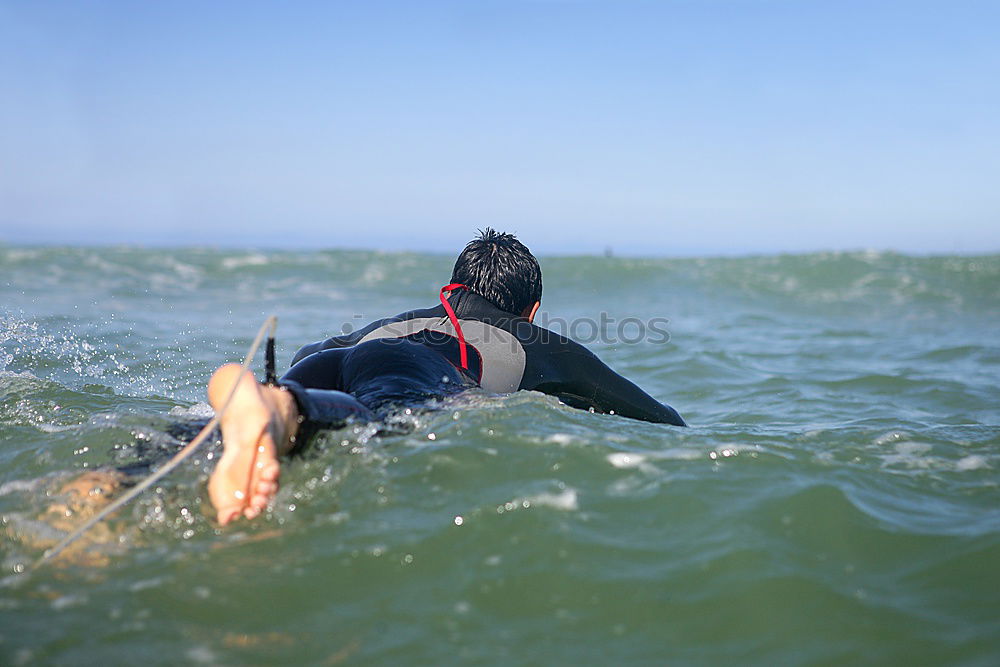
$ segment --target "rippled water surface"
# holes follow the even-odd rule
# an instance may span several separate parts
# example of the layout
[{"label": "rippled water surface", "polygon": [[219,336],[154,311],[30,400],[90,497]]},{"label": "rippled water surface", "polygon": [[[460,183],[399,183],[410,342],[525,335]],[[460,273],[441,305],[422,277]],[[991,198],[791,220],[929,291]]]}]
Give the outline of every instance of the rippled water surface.
[{"label": "rippled water surface", "polygon": [[696,259],[544,258],[545,292],[540,320],[576,335],[609,364],[682,413],[692,428],[680,429],[573,410],[542,394],[462,395],[425,413],[398,416],[410,429],[383,436],[363,425],[321,435],[307,455],[286,463],[277,499],[259,520],[219,530],[206,515],[205,479],[220,448],[213,444],[50,566],[30,572],[30,564],[81,516],[57,491],[73,475],[104,466],[144,470],[176,450],[210,415],[203,388],[214,366],[240,358],[266,314],[279,315],[279,360],[286,362],[300,345],[411,307],[433,305],[453,258],[414,254],[8,247],[0,246],[0,664],[568,664],[1000,664],[1000,256],[923,258],[871,253]]}]

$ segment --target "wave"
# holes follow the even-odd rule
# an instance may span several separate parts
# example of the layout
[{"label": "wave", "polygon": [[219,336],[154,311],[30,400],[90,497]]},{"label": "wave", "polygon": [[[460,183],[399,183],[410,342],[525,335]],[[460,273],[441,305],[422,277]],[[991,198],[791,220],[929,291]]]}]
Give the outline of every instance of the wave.
[{"label": "wave", "polygon": [[[997,294],[1000,283],[1000,255],[916,257],[892,253],[840,252],[769,256],[663,259],[589,257],[542,257],[546,282],[559,290],[562,285],[592,284],[594,295],[601,296],[613,290],[665,290],[696,289],[703,293],[830,307],[840,305],[890,306],[915,305],[961,310],[988,307],[995,313],[1000,305]],[[191,291],[210,286],[215,281],[275,279],[292,271],[302,280],[369,289],[388,288],[407,291],[414,285],[423,287],[447,280],[451,259],[436,255],[345,250],[314,251],[218,250],[190,248],[70,247],[0,247],[0,266],[28,283],[55,288],[82,279],[108,281],[121,287],[152,288],[169,293],[175,290]]]}]

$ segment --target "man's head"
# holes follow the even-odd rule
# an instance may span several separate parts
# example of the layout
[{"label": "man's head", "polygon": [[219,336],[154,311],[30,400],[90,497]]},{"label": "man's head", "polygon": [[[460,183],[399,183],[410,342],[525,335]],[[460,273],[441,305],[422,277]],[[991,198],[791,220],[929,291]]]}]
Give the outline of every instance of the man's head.
[{"label": "man's head", "polygon": [[463,284],[488,300],[503,311],[527,317],[534,314],[542,293],[541,271],[537,261],[528,248],[509,233],[499,233],[487,227],[477,238],[468,243],[457,259],[452,274],[451,282]]}]

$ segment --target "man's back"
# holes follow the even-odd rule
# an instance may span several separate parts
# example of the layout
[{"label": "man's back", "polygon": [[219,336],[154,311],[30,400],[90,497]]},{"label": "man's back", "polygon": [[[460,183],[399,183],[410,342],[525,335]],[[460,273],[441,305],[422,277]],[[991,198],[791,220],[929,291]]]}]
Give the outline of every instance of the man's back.
[{"label": "man's back", "polygon": [[443,305],[415,310],[374,322],[360,330],[302,347],[293,359],[293,365],[310,355],[323,350],[349,347],[375,339],[404,339],[431,347],[442,355],[456,367],[460,367],[462,339],[468,347],[466,374],[486,391],[504,393],[520,390],[533,390],[556,396],[573,407],[620,415],[651,422],[686,425],[676,411],[652,398],[633,383],[616,373],[580,344],[534,324],[525,318],[502,311],[483,297],[468,289],[454,291],[449,301],[459,322],[460,336]]}]

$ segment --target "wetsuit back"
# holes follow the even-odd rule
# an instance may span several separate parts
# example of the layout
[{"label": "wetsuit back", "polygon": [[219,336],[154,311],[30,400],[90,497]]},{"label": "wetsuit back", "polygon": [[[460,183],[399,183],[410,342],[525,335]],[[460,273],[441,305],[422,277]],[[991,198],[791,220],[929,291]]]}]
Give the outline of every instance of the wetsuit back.
[{"label": "wetsuit back", "polygon": [[408,339],[373,339],[348,348],[329,349],[307,356],[293,366],[280,380],[281,384],[296,383],[305,388],[346,392],[370,410],[378,410],[387,405],[409,405],[425,401],[430,398],[441,397],[476,386],[475,382],[462,373],[443,356],[432,348]]},{"label": "wetsuit back", "polygon": [[300,427],[293,442],[297,447],[308,440],[317,430],[342,427],[352,417],[366,422],[382,417],[383,408],[423,404],[429,399],[440,398],[477,386],[468,376],[462,373],[438,352],[417,342],[403,339],[376,339],[346,348],[329,349],[308,356],[296,363],[277,383],[293,394],[300,417]]},{"label": "wetsuit back", "polygon": [[[390,370],[386,377],[381,370],[387,366],[369,355],[370,365],[356,364],[369,370],[343,371],[354,363],[353,352],[343,357],[347,350],[359,350],[372,342],[383,341],[385,345],[371,348],[371,354],[383,354],[395,345],[422,347],[421,358],[427,360],[423,351],[432,351],[439,361],[430,365],[430,376],[444,377],[440,360],[447,360],[444,365],[493,393],[505,393],[521,389],[539,391],[556,396],[571,406],[653,422],[686,425],[674,409],[657,401],[631,382],[613,371],[582,345],[502,310],[472,291],[464,289],[453,293],[449,302],[456,314],[469,349],[467,370],[458,370],[460,355],[458,336],[443,306],[417,310],[374,322],[360,330],[302,347],[293,359],[293,367],[285,377],[306,386],[335,389],[352,393],[365,403],[364,395],[390,394],[409,384],[412,368],[404,373]],[[422,390],[423,381],[419,381],[415,392],[405,391],[409,396]],[[389,389],[374,389],[383,381]]]}]

